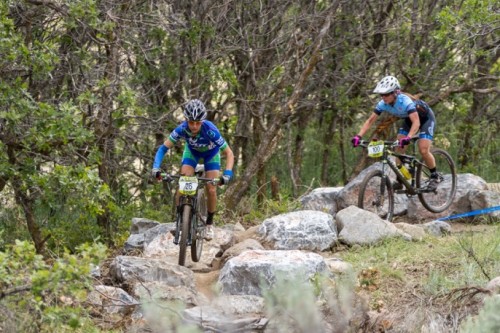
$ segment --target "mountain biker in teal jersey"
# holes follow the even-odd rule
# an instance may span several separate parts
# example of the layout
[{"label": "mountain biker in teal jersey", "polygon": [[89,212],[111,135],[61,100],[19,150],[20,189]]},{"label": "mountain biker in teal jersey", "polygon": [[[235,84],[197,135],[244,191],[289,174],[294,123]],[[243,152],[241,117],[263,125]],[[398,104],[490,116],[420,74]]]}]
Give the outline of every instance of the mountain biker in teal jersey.
[{"label": "mountain biker in teal jersey", "polygon": [[[424,102],[420,100],[414,101],[408,95],[401,92],[401,88],[398,80],[393,76],[385,76],[377,85],[373,92],[381,95],[381,99],[377,104],[373,112],[365,122],[356,136],[350,139],[354,147],[358,146],[364,134],[366,133],[382,112],[386,112],[403,119],[402,125],[399,129],[397,137],[399,144],[399,152],[404,153],[406,147],[410,142],[411,138],[417,134],[419,135],[418,146],[421,155],[431,172],[431,178],[427,188],[430,190],[436,190],[438,182],[438,176],[434,157],[430,151],[432,144],[436,122],[434,114],[431,108]],[[395,189],[402,189],[402,184],[396,182]],[[398,159],[397,164],[402,164]]]},{"label": "mountain biker in teal jersey", "polygon": [[[207,112],[203,102],[197,99],[192,99],[185,105],[183,113],[186,120],[171,132],[168,138],[158,149],[155,156],[152,172],[152,176],[161,180],[161,175],[160,167],[163,159],[167,151],[173,147],[179,140],[184,139],[186,143],[183,154],[181,170],[182,175],[190,176],[194,175],[196,166],[199,162],[204,164],[207,179],[208,178],[218,178],[220,167],[220,153],[226,156],[226,164],[220,184],[228,184],[233,177],[234,154],[223,137],[221,135],[217,127],[211,122],[206,120]],[[215,186],[211,184],[207,184],[207,206],[208,214],[207,219],[206,240],[214,238],[213,219],[216,209],[217,195]]]}]

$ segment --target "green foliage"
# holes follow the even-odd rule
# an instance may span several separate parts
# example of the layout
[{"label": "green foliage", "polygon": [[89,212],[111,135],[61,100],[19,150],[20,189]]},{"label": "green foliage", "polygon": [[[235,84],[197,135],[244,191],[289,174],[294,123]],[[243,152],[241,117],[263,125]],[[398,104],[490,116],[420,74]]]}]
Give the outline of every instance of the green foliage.
[{"label": "green foliage", "polygon": [[[356,321],[351,321],[356,314],[355,308],[357,300],[354,291],[354,284],[355,278],[348,273],[333,277],[320,274],[316,274],[304,282],[302,274],[291,276],[287,273],[276,274],[276,280],[272,285],[262,284],[266,313],[270,321],[267,328],[274,332],[324,332],[328,324],[335,326],[333,332],[348,332],[353,331],[350,325]],[[334,324],[328,320],[335,320]]]},{"label": "green foliage", "polygon": [[460,333],[492,333],[500,331],[500,311],[498,311],[500,308],[500,295],[494,295],[496,296],[489,297],[485,299],[483,308],[482,308],[477,316],[469,317],[461,326]]},{"label": "green foliage", "polygon": [[[70,167],[57,165],[53,167],[48,167],[47,171],[26,175],[26,186],[35,189],[41,194],[35,202],[34,209],[38,220],[45,221],[44,235],[51,235],[48,242],[50,247],[55,250],[67,247],[74,249],[80,244],[100,237],[102,231],[95,223],[96,216],[104,211],[104,204],[111,200],[109,187],[100,180],[97,171],[81,165]],[[25,239],[29,238],[25,233],[25,229],[19,226],[19,215],[18,208],[14,205],[10,204],[3,206],[0,210],[0,230],[10,230],[6,239],[9,243],[18,237]]]},{"label": "green foliage", "polygon": [[277,281],[273,286],[269,286],[263,291],[263,295],[265,302],[266,311],[268,318],[272,318],[272,322],[273,331],[278,332],[318,332],[322,331],[321,313],[316,303],[315,291],[313,285],[307,281],[305,282],[299,277],[290,276],[284,273],[280,275],[277,273]]},{"label": "green foliage", "polygon": [[142,308],[144,312],[144,317],[145,317],[149,327],[155,332],[167,332],[190,333],[200,333],[201,331],[197,325],[184,323],[180,313],[184,310],[185,306],[179,302],[167,302],[157,299],[153,302],[144,304]]},{"label": "green foliage", "polygon": [[[105,258],[106,248],[98,244],[78,246],[76,254],[65,253],[60,257],[49,262],[44,260],[41,256],[36,254],[33,246],[27,242],[16,241],[14,245],[8,247],[5,252],[0,252],[0,290],[3,294],[0,304],[9,310],[11,315],[1,319],[5,325],[13,325],[23,332],[81,332],[96,331],[84,306],[88,289],[92,286],[91,268]],[[6,314],[1,313],[0,317]]]}]

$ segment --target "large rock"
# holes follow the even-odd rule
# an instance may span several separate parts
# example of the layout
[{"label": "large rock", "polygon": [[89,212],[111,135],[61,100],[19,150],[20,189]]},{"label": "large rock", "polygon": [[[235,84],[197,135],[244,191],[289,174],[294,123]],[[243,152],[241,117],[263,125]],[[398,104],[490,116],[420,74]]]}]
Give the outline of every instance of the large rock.
[{"label": "large rock", "polygon": [[185,267],[165,262],[164,260],[138,257],[124,256],[117,256],[110,265],[110,275],[115,281],[127,284],[132,285],[136,282],[145,282],[160,281],[172,286],[187,286],[194,289],[194,276],[192,271]]},{"label": "large rock", "polygon": [[[360,186],[367,174],[374,170],[382,170],[382,162],[376,162],[363,170],[345,186],[342,189],[336,196],[337,207],[337,212],[348,207],[352,205],[357,206],[358,204],[358,198]],[[403,215],[407,213],[408,200],[407,196],[404,194],[394,194],[394,216]],[[389,176],[391,182],[395,181],[396,178],[394,173],[390,171]]]},{"label": "large rock", "polygon": [[370,245],[378,242],[386,238],[398,236],[404,236],[409,239],[411,239],[410,235],[405,234],[398,229],[391,223],[381,219],[379,216],[371,212],[363,210],[355,206],[349,206],[348,208],[344,209],[337,213],[336,218],[340,232],[339,235],[339,240],[348,245],[352,245],[356,244],[363,245]]},{"label": "large rock", "polygon": [[145,218],[132,218],[132,224],[130,230],[130,234],[139,234],[143,233],[152,228],[155,227],[160,224],[159,222],[155,221]]},{"label": "large rock", "polygon": [[87,297],[87,302],[96,309],[98,313],[115,314],[120,314],[125,315],[131,313],[134,308],[139,304],[139,302],[122,289],[116,287],[101,285],[96,285]]},{"label": "large rock", "polygon": [[134,250],[143,250],[153,239],[159,235],[165,234],[170,232],[171,230],[175,230],[175,224],[173,223],[160,224],[160,223],[147,219],[137,218],[132,218],[132,224],[129,238],[127,240],[124,245],[124,249],[126,253],[128,253]]},{"label": "large rock", "polygon": [[[487,190],[487,183],[482,178],[472,174],[457,174],[457,189],[455,199],[448,209],[440,213],[433,213],[425,209],[420,202],[417,196],[410,198],[408,205],[408,217],[417,220],[429,220],[436,219],[450,215],[467,212],[471,211],[471,204],[469,192],[476,190],[482,191]],[[451,183],[446,181],[439,185],[437,191],[439,195],[450,190]]]},{"label": "large rock", "polygon": [[188,308],[208,303],[208,299],[196,290],[194,285],[182,285],[172,286],[167,283],[160,281],[150,281],[148,282],[138,282],[133,284],[133,294],[140,299],[142,303],[151,302],[161,303],[164,302],[180,302]]},{"label": "large rock", "polygon": [[264,315],[264,298],[250,295],[225,295],[225,296],[217,298],[214,301],[207,305],[195,307],[183,311],[183,318],[186,323],[198,325],[204,330],[222,332],[250,332],[263,329],[269,320]]},{"label": "large rock", "polygon": [[221,266],[222,266],[230,259],[239,255],[245,251],[250,250],[264,250],[264,247],[257,240],[253,239],[246,239],[241,242],[236,244],[230,248],[225,251],[224,252],[221,259]]},{"label": "large rock", "polygon": [[268,288],[276,283],[278,278],[291,279],[297,279],[305,282],[308,281],[317,274],[331,276],[323,257],[317,254],[304,252],[295,250],[287,251],[275,251],[249,250],[227,261],[220,273],[218,282],[222,294],[237,295],[251,295],[262,296],[263,289]]},{"label": "large rock", "polygon": [[[497,207],[500,206],[500,192],[488,190],[488,191],[473,190],[469,192],[469,198],[471,206],[471,211],[477,210],[481,210],[493,207]],[[496,219],[500,218],[500,208],[499,210],[494,210],[486,214],[490,217]]]},{"label": "large rock", "polygon": [[331,214],[334,217],[337,211],[337,206],[336,202],[338,194],[342,189],[344,187],[327,187],[323,188],[317,188],[305,195],[298,199],[301,203],[304,210],[315,210],[320,211]]},{"label": "large rock", "polygon": [[[191,259],[191,248],[188,246],[186,257],[185,266],[198,272],[205,271],[210,271],[215,257],[219,257],[224,252],[223,248],[229,248],[233,242],[234,234],[231,230],[215,227],[215,237],[210,241],[204,241],[201,256],[199,262],[193,262]],[[177,264],[179,255],[179,245],[173,244],[174,236],[167,228],[161,232],[155,234],[156,236],[151,241],[145,242],[143,254],[144,257],[161,259],[173,264]],[[150,233],[157,228],[159,227],[150,230]]]},{"label": "large rock", "polygon": [[336,229],[332,215],[318,211],[309,210],[305,211],[299,211],[278,215],[268,219],[264,220],[257,232],[263,237],[265,242],[271,245],[273,249],[280,250],[296,250],[323,251],[332,247],[335,243],[337,239]]},{"label": "large rock", "polygon": [[375,169],[380,169],[382,165],[379,161],[366,168],[362,171],[353,179],[348,182],[338,194],[337,197],[337,212],[348,207],[352,205],[357,205],[358,201],[359,188],[361,183],[365,177],[368,173]]}]

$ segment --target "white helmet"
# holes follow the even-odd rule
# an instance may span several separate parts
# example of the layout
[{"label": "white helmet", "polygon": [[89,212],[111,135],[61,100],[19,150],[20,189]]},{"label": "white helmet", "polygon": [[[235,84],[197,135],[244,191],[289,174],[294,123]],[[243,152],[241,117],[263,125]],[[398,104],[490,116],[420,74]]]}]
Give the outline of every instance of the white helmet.
[{"label": "white helmet", "polygon": [[398,89],[400,89],[400,85],[398,79],[393,76],[386,76],[378,83],[373,92],[374,93],[381,94],[385,94],[393,92]]},{"label": "white helmet", "polygon": [[186,118],[191,121],[201,121],[205,119],[207,115],[206,109],[204,105],[201,101],[197,99],[192,99],[194,100],[191,100],[186,104],[184,108],[184,113],[183,111],[185,118]]}]

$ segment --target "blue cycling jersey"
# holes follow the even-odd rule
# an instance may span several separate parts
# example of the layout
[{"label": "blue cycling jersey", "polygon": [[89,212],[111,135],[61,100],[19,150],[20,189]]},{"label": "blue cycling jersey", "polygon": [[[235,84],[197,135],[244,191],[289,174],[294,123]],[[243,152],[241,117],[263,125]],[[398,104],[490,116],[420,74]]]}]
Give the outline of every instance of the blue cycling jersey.
[{"label": "blue cycling jersey", "polygon": [[387,112],[395,116],[404,119],[398,132],[399,134],[408,135],[412,125],[409,115],[412,113],[417,112],[420,120],[419,137],[432,140],[433,139],[436,122],[434,114],[432,110],[428,105],[428,104],[421,100],[414,101],[407,95],[401,93],[396,96],[394,104],[392,105],[386,103],[382,100],[377,103],[374,111],[378,116],[383,112]]},{"label": "blue cycling jersey", "polygon": [[409,114],[417,111],[415,104],[411,98],[404,94],[397,94],[395,102],[393,105],[387,104],[382,100],[378,102],[375,108],[374,112],[379,115],[383,112],[387,112],[391,114],[400,118],[405,118],[409,117]]},{"label": "blue cycling jersey", "polygon": [[223,150],[227,147],[227,143],[221,135],[217,127],[211,122],[207,120],[203,120],[200,130],[194,137],[189,129],[187,121],[185,121],[172,131],[169,136],[170,141],[174,143],[181,139],[185,139],[187,146],[194,156],[209,160],[219,152],[219,150]]}]

